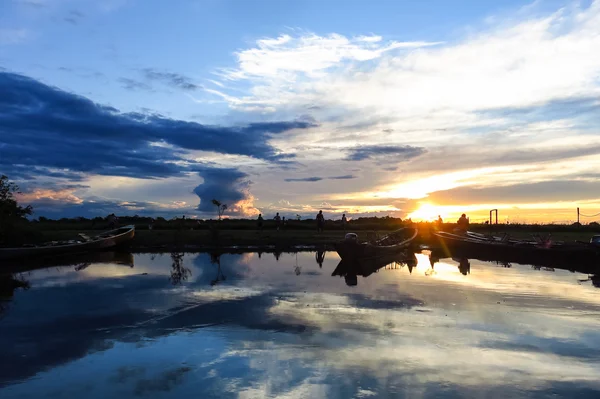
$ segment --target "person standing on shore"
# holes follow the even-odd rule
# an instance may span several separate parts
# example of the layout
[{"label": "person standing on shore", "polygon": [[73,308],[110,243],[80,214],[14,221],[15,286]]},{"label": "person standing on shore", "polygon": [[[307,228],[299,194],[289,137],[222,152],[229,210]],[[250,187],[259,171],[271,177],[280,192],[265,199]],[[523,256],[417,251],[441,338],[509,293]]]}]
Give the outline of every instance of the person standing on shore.
[{"label": "person standing on shore", "polygon": [[257,221],[257,225],[259,230],[262,231],[263,227],[263,219],[262,214],[259,214],[258,217]]},{"label": "person standing on shore", "polygon": [[279,232],[281,223],[281,218],[278,212],[275,217],[274,218],[274,219],[276,223],[276,228]]},{"label": "person standing on shore", "polygon": [[322,210],[320,210],[316,217],[317,225],[318,232],[322,232],[324,228],[325,221],[324,216],[322,212]]},{"label": "person standing on shore", "polygon": [[342,227],[345,232],[347,224],[347,219],[345,214],[343,214],[342,217]]}]

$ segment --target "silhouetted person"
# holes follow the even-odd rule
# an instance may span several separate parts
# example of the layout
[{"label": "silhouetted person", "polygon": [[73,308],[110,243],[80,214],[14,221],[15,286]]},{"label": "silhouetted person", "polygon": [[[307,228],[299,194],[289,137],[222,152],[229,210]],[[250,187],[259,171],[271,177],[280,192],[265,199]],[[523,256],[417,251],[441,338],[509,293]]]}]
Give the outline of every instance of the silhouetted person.
[{"label": "silhouetted person", "polygon": [[322,212],[322,210],[320,210],[316,218],[317,224],[317,228],[319,232],[322,232],[324,228],[325,221],[324,216]]},{"label": "silhouetted person", "polygon": [[118,220],[118,219],[114,213],[111,213],[107,218],[109,225],[110,228],[114,228],[117,226]]},{"label": "silhouetted person", "polygon": [[342,226],[344,231],[346,230],[347,224],[347,219],[345,214],[343,214],[342,217]]},{"label": "silhouetted person", "polygon": [[457,222],[457,228],[464,231],[467,231],[469,227],[469,219],[465,216],[467,215],[463,213]]},{"label": "silhouetted person", "polygon": [[263,227],[263,219],[262,214],[259,214],[257,221],[257,223],[258,229],[262,231]]},{"label": "silhouetted person", "polygon": [[274,218],[276,225],[276,229],[278,230],[280,229],[281,221],[281,216],[280,218],[279,214],[278,212]]},{"label": "silhouetted person", "polygon": [[438,217],[436,224],[437,224],[437,228],[440,229],[442,228],[443,224],[443,220],[439,214]]}]

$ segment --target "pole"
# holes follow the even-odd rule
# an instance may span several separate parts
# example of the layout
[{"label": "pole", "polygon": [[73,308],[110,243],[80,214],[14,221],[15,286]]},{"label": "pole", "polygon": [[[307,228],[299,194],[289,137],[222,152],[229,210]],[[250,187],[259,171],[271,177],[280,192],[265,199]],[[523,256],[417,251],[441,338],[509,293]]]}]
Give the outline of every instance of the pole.
[{"label": "pole", "polygon": [[577,207],[577,222],[579,225],[580,221],[580,209],[581,208]]},{"label": "pole", "polygon": [[498,224],[498,210],[496,209],[491,209],[489,213],[489,223],[491,226],[492,222],[492,213],[495,212],[495,224]]}]

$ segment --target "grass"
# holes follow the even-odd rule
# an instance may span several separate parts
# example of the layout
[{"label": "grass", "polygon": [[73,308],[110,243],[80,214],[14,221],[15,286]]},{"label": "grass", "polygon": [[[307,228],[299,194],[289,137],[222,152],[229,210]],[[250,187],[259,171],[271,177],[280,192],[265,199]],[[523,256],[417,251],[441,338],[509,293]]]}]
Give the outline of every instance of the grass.
[{"label": "grass", "polygon": [[[219,230],[216,237],[212,231],[204,230],[141,230],[136,232],[131,248],[135,250],[170,248],[180,247],[185,248],[199,248],[219,246],[273,246],[282,247],[305,246],[318,246],[327,245],[344,238],[344,231],[327,231],[320,233],[315,231],[297,230],[285,230],[281,231],[271,230],[260,231],[244,230]],[[73,239],[77,234],[71,230],[43,231],[45,241]],[[358,232],[360,240],[366,240],[369,232]],[[97,234],[99,231],[84,231],[84,233],[91,236]]]}]

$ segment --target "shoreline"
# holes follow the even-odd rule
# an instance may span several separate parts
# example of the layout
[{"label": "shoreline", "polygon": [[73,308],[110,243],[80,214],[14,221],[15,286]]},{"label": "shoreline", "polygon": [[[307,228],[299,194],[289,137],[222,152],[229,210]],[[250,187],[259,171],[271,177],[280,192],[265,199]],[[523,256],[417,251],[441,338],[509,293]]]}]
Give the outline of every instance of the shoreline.
[{"label": "shoreline", "polygon": [[[388,234],[390,230],[367,231],[337,230],[332,230],[321,232],[302,230],[220,230],[216,231],[204,230],[174,230],[136,230],[135,237],[127,246],[128,250],[132,252],[208,252],[212,251],[239,252],[255,251],[260,252],[273,251],[288,252],[318,250],[332,251],[334,243],[343,239],[346,232],[355,232],[358,236],[359,241],[366,241],[374,234],[381,236]],[[550,232],[538,230],[514,230],[506,228],[499,228],[491,230],[474,229],[471,231],[497,235],[508,234],[512,237],[522,239],[531,238],[535,233],[545,237]],[[589,231],[561,231],[550,233],[555,241],[588,241],[592,235],[597,233]],[[56,231],[43,231],[44,241],[65,240],[74,238],[77,234],[72,230],[58,230]],[[432,234],[430,229],[421,229],[418,236],[414,242],[415,246],[437,247],[437,243]],[[82,232],[91,236],[99,232],[87,230]]]}]

